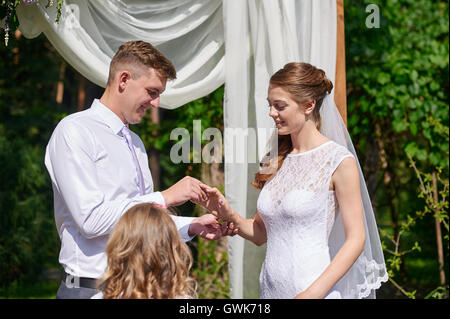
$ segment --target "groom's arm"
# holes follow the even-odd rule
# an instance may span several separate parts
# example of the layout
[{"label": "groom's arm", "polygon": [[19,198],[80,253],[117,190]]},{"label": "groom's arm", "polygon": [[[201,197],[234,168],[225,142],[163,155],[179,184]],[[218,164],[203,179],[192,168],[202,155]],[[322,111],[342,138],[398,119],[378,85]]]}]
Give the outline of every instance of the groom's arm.
[{"label": "groom's arm", "polygon": [[[77,227],[85,238],[93,238],[109,234],[121,216],[130,208],[138,203],[153,202],[163,205],[166,203],[160,191],[132,198],[127,197],[115,200],[107,200],[97,176],[97,167],[95,161],[96,148],[95,139],[88,131],[77,123],[69,120],[62,120],[55,130],[47,146],[45,157],[45,164],[50,175],[56,193],[60,193],[61,200],[69,211]],[[177,217],[175,221],[184,239],[188,240],[188,226],[193,218],[186,218]],[[61,213],[59,211],[55,211],[56,216]]]}]

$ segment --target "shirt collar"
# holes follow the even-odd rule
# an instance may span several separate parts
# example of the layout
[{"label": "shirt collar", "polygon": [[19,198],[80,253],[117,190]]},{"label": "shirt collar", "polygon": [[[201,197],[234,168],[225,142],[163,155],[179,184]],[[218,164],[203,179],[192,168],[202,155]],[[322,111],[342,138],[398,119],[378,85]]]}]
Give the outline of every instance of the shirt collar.
[{"label": "shirt collar", "polygon": [[113,130],[114,134],[118,134],[121,131],[125,124],[122,121],[115,113],[106,106],[99,101],[99,99],[94,99],[93,103],[92,103],[91,107],[99,116],[102,121],[106,124]]}]

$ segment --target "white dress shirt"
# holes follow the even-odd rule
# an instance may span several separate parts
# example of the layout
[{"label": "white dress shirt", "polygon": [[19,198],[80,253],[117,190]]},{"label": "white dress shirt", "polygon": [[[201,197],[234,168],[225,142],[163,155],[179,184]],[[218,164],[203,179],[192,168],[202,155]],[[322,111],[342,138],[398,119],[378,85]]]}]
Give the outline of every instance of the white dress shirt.
[{"label": "white dress shirt", "polygon": [[[132,140],[143,176],[145,185],[145,195],[140,195],[136,170],[132,155],[124,137],[119,134],[124,124],[111,110],[95,99],[90,108],[70,115],[61,120],[55,129],[46,148],[45,164],[51,178],[54,196],[55,223],[61,240],[61,247],[59,261],[67,273],[81,277],[100,278],[106,269],[107,261],[105,250],[109,235],[119,219],[128,209],[137,204],[147,202],[153,202],[166,205],[161,192],[153,192],[153,184],[146,151],[142,141],[135,133],[131,132]],[[187,241],[193,239],[188,234],[189,225],[194,218],[190,217],[171,216],[175,223],[183,239]]]}]

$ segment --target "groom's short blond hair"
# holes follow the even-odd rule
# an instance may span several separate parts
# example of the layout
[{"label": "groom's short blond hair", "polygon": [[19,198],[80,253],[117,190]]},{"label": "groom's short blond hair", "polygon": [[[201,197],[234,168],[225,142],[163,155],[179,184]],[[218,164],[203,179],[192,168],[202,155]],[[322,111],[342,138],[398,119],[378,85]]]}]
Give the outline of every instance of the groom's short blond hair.
[{"label": "groom's short blond hair", "polygon": [[145,67],[150,67],[157,71],[158,75],[166,79],[172,80],[176,78],[176,70],[172,63],[159,51],[149,43],[142,41],[130,41],[121,45],[111,60],[107,85],[111,85],[117,73],[123,70],[127,70],[131,73],[133,78],[139,78],[145,71]]}]

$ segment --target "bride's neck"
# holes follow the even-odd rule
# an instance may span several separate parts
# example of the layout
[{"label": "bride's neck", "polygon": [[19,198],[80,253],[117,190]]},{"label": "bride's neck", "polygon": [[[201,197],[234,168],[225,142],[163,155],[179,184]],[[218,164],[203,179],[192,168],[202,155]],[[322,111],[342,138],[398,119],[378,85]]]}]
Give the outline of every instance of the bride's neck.
[{"label": "bride's neck", "polygon": [[313,121],[307,121],[301,130],[295,133],[291,133],[292,149],[292,154],[299,153],[308,151],[316,147],[326,141],[326,139],[317,129]]}]

